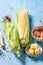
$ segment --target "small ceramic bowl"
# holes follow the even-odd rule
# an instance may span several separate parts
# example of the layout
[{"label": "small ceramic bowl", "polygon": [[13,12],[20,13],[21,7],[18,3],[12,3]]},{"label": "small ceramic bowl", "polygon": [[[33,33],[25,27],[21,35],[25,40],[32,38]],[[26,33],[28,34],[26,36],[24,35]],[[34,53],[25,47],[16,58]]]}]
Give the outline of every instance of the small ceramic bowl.
[{"label": "small ceramic bowl", "polygon": [[38,26],[34,28],[33,29],[31,34],[33,38],[39,42],[43,42],[43,38],[39,38],[35,37],[33,33],[35,31],[33,30],[43,29],[43,26]]},{"label": "small ceramic bowl", "polygon": [[[36,43],[39,47],[40,49],[40,54],[36,55],[30,55],[28,52],[30,48],[31,44],[28,44],[25,49],[26,54],[29,56],[33,57],[37,57],[41,55],[42,51],[42,47]],[[33,44],[33,43],[32,42],[32,44]],[[30,52],[31,52],[31,51],[30,50]]]}]

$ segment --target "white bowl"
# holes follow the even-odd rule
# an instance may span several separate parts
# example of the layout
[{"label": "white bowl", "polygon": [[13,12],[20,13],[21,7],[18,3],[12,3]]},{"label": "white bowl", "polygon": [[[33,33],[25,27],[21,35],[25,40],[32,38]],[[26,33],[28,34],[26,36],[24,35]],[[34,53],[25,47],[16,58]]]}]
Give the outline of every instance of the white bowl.
[{"label": "white bowl", "polygon": [[[35,43],[36,44],[40,47],[40,52],[41,50],[40,54],[36,55],[37,56],[33,55],[31,55],[28,53],[29,47],[30,49],[31,44],[28,44],[25,49],[25,51],[27,55],[32,57],[36,57],[40,56],[42,52],[42,48],[39,44]],[[32,44],[33,44],[33,43],[32,42]],[[30,50],[30,52],[31,52],[31,51]]]},{"label": "white bowl", "polygon": [[36,30],[41,29],[43,28],[43,26],[38,26],[34,28],[33,29],[31,34],[33,38],[39,42],[43,42],[43,38],[36,38],[33,34],[33,32],[36,28]]}]

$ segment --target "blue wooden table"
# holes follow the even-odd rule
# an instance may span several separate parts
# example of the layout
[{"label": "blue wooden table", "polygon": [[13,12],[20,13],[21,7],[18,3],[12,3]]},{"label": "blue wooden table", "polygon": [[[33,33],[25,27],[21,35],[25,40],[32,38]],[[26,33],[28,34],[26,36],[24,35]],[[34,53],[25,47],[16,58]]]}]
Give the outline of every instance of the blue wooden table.
[{"label": "blue wooden table", "polygon": [[[5,41],[6,48],[8,45],[8,39],[7,41],[5,33],[3,33],[2,20],[5,15],[9,15],[11,17],[14,22],[15,22],[15,16],[14,18],[15,12],[16,12],[20,10],[25,9],[25,8],[28,9],[29,17],[30,19],[31,29],[36,26],[43,25],[43,0],[0,0],[0,35],[2,35],[4,37]],[[19,58],[13,53],[4,51],[0,46],[0,49],[3,53],[1,57],[0,55],[0,65],[43,65],[43,53],[41,54],[42,55],[37,58],[33,58],[29,57],[23,52],[25,50],[21,51],[23,53],[21,57]],[[42,47],[43,48],[43,43],[41,44],[40,44]],[[36,42],[34,39],[32,42]],[[39,21],[42,20],[42,22]],[[4,55],[3,56],[3,54],[4,54]]]}]

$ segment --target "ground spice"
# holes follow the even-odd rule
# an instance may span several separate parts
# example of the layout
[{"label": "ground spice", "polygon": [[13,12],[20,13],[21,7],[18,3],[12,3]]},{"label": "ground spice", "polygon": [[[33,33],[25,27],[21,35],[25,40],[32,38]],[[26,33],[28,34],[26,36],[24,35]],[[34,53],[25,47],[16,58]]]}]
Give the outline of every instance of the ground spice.
[{"label": "ground spice", "polygon": [[14,9],[9,3],[8,6],[10,9]]},{"label": "ground spice", "polygon": [[0,49],[0,56],[3,57],[4,55],[4,54]]}]

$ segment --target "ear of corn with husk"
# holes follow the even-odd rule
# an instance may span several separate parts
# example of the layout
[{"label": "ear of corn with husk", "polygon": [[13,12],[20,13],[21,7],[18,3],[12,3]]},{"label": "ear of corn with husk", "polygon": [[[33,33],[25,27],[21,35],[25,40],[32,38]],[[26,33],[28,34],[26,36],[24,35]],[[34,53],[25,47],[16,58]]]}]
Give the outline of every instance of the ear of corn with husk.
[{"label": "ear of corn with husk", "polygon": [[19,35],[17,30],[12,21],[8,22],[9,21],[4,21],[3,23],[3,27],[7,37],[9,42],[9,45],[12,51],[16,53],[18,56],[19,58],[20,54],[20,46],[19,39]]},{"label": "ear of corn with husk", "polygon": [[30,40],[30,23],[28,15],[28,11],[27,10],[23,10],[21,11],[16,13],[16,20],[17,26],[16,24],[19,34],[19,36],[22,48],[23,47],[27,45],[27,44]]}]

